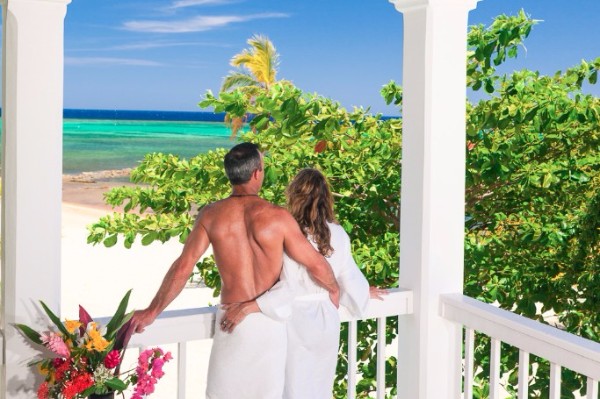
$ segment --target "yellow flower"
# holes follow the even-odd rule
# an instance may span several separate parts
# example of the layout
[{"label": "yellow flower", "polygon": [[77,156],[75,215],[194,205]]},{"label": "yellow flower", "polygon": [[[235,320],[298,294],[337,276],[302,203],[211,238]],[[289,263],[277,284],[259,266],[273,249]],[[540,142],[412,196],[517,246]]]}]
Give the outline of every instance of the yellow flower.
[{"label": "yellow flower", "polygon": [[78,329],[82,324],[82,323],[78,321],[74,320],[66,320],[65,323],[64,323],[67,330],[70,334],[73,334],[77,328]]},{"label": "yellow flower", "polygon": [[110,343],[104,338],[96,328],[95,324],[92,329],[88,333],[89,339],[85,346],[89,350],[95,350],[99,352],[103,351],[108,347]]},{"label": "yellow flower", "polygon": [[40,363],[37,365],[38,371],[41,375],[45,377],[46,376],[49,374],[48,369],[44,367],[42,363]]}]

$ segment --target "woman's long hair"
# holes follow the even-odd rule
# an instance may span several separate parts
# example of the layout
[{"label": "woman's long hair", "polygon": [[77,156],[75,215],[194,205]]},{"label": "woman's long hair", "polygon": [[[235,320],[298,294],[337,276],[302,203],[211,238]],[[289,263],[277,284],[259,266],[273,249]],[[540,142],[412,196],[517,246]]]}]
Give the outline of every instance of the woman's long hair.
[{"label": "woman's long hair", "polygon": [[330,244],[331,234],[327,222],[336,222],[333,207],[333,198],[326,179],[322,173],[315,169],[304,169],[299,172],[288,186],[286,190],[287,201],[289,210],[300,226],[305,236],[310,235],[313,240],[317,245],[319,252],[325,256],[329,256],[333,253],[333,249]]}]

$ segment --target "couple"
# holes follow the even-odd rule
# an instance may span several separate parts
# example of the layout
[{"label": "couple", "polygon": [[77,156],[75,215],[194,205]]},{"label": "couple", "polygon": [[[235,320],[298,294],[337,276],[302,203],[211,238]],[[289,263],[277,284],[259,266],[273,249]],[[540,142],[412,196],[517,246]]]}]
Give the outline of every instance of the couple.
[{"label": "couple", "polygon": [[[369,296],[368,284],[352,260],[348,235],[334,222],[331,197],[324,178],[318,171],[303,170],[289,186],[288,195],[293,214],[258,197],[264,176],[262,155],[255,144],[243,143],[232,148],[224,157],[225,170],[232,186],[232,195],[202,208],[180,255],[170,268],[149,307],[135,313],[132,322],[134,331],[140,333],[171,303],[182,290],[200,256],[212,245],[213,253],[222,281],[221,303],[216,316],[220,327],[215,332],[208,373],[207,399],[330,398],[334,374],[339,335],[339,318],[336,310],[340,302],[357,312],[365,309]],[[318,250],[307,240],[303,231],[309,234]],[[376,297],[382,292],[374,288],[372,295]],[[322,255],[327,255],[336,272]],[[287,264],[282,274],[283,258]]]}]

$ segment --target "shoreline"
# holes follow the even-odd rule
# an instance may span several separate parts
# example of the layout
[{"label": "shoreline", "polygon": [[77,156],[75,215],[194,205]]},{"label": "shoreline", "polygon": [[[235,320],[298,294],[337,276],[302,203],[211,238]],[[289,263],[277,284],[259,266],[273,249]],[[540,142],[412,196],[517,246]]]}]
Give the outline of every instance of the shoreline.
[{"label": "shoreline", "polygon": [[109,170],[94,171],[75,174],[63,174],[62,179],[62,203],[78,207],[91,208],[104,211],[115,211],[122,210],[122,207],[113,207],[105,203],[104,198],[104,194],[114,187],[135,186],[135,184],[130,182],[128,178],[132,168],[127,169]]}]

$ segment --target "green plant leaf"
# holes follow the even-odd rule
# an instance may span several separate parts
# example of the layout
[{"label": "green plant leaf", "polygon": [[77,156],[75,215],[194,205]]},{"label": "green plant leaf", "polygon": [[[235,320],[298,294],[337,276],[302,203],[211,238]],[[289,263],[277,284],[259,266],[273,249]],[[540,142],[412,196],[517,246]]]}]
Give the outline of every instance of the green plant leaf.
[{"label": "green plant leaf", "polygon": [[115,313],[105,328],[107,329],[106,336],[112,338],[117,331],[119,327],[124,324],[124,316],[127,308],[130,295],[132,291],[130,288],[120,302],[117,309]]},{"label": "green plant leaf", "polygon": [[107,379],[105,383],[107,387],[118,392],[124,391],[128,386],[129,385],[118,378],[114,377],[115,378]]},{"label": "green plant leaf", "polygon": [[37,344],[42,345],[42,342],[40,338],[40,334],[38,333],[34,330],[27,326],[23,324],[16,324],[15,327],[25,334],[31,341]]},{"label": "green plant leaf", "polygon": [[44,310],[50,319],[63,334],[68,337],[71,337],[71,335],[68,331],[64,325],[60,320],[49,308],[43,301],[40,301],[41,304]]}]

